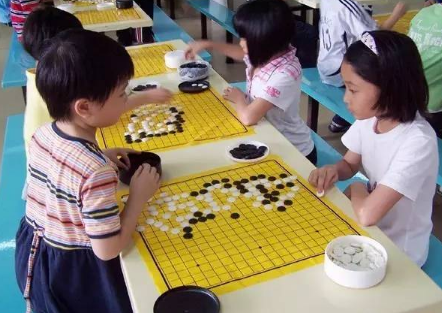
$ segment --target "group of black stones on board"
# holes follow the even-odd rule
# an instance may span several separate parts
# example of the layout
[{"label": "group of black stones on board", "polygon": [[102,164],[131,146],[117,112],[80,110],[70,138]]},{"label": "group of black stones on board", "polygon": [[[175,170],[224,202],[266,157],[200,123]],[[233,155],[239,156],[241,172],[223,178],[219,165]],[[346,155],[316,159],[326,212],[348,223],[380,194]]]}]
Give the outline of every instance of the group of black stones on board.
[{"label": "group of black stones on board", "polygon": [[232,156],[237,159],[242,159],[251,160],[263,157],[267,150],[267,146],[258,146],[251,144],[240,144],[239,146],[234,148],[229,151]]},{"label": "group of black stones on board", "polygon": [[[163,105],[156,105],[148,104],[133,110],[130,116],[131,122],[127,126],[127,130],[124,135],[126,143],[131,144],[135,142],[136,143],[146,142],[154,137],[158,137],[177,134],[184,132],[183,125],[185,121],[182,115],[184,115],[184,111],[181,111],[182,107],[165,104]],[[158,123],[154,121],[155,117],[164,113],[165,119]]]},{"label": "group of black stones on board", "polygon": [[[192,239],[194,227],[199,223],[205,223],[215,219],[218,211],[223,210],[227,211],[231,209],[230,205],[226,204],[221,207],[214,201],[211,194],[215,189],[219,189],[223,194],[231,193],[231,197],[226,198],[228,203],[234,203],[239,195],[249,199],[255,196],[255,200],[252,207],[257,208],[264,207],[265,210],[272,210],[276,207],[277,212],[284,212],[293,204],[293,200],[299,188],[295,183],[297,177],[281,173],[278,177],[259,174],[233,181],[229,178],[225,178],[204,183],[201,189],[191,191],[190,194],[185,193],[171,197],[166,192],[162,193],[155,203],[160,205],[167,203],[169,211],[174,211],[180,209],[190,208],[190,213],[185,216],[178,216],[175,220],[181,224],[184,239]],[[202,211],[194,205],[194,201],[188,201],[187,204],[182,203],[177,206],[175,201],[178,201],[181,197],[187,201],[190,197],[200,202],[204,201],[208,203],[210,208]],[[147,224],[158,228],[162,231],[168,231],[169,227],[160,221],[156,221],[152,218],[146,220]],[[159,214],[155,206],[148,206],[149,215],[155,216]],[[242,217],[239,212],[233,212],[230,216],[231,219],[236,220]],[[180,229],[174,228],[170,232],[175,235],[180,233]],[[171,213],[164,213],[163,218],[168,219],[171,217]],[[144,227],[140,226],[136,229],[141,232],[144,231]],[[282,193],[286,191],[290,191],[285,194]]]}]

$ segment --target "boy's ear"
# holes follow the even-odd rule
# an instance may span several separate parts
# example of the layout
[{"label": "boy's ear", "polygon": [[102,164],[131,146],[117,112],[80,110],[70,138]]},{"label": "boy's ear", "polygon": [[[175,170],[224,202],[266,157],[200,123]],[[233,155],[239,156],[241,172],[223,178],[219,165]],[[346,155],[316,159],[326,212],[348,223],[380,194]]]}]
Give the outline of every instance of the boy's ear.
[{"label": "boy's ear", "polygon": [[82,118],[89,118],[93,113],[93,103],[87,99],[82,98],[75,101],[72,108],[74,113]]}]

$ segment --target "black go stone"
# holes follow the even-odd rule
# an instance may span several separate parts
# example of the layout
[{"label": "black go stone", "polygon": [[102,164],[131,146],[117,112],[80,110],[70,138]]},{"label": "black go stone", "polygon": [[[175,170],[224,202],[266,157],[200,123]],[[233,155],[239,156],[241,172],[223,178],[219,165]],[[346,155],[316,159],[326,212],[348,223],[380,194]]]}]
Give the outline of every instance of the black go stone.
[{"label": "black go stone", "polygon": [[207,218],[203,216],[202,216],[198,218],[198,221],[201,222],[206,222],[207,220]]},{"label": "black go stone", "polygon": [[285,185],[288,187],[292,187],[296,185],[292,182],[289,182]]},{"label": "black go stone", "polygon": [[206,188],[211,186],[211,183],[205,183],[202,185]]},{"label": "black go stone", "polygon": [[193,234],[191,233],[185,233],[183,236],[183,238],[188,239],[192,239],[193,238]]},{"label": "black go stone", "polygon": [[281,175],[280,173],[280,178],[284,178],[288,177],[288,175],[284,173],[282,173]]},{"label": "black go stone", "polygon": [[175,134],[177,132],[173,131],[170,131],[169,134]]},{"label": "black go stone", "polygon": [[203,213],[199,211],[198,211],[194,213],[194,217],[197,217],[198,218],[203,216]]},{"label": "black go stone", "polygon": [[200,192],[200,194],[206,194],[208,191],[205,189],[201,189]]},{"label": "black go stone", "polygon": [[271,197],[270,200],[272,202],[276,202],[280,199],[277,197]]},{"label": "black go stone", "polygon": [[257,176],[252,176],[251,175],[250,180],[255,181],[258,179]]},{"label": "black go stone", "polygon": [[255,186],[257,187],[255,188],[260,189],[265,188],[262,184],[259,184]]},{"label": "black go stone", "polygon": [[280,192],[276,190],[275,190],[270,193],[275,196],[281,195],[280,194]]},{"label": "black go stone", "polygon": [[283,189],[286,187],[282,184],[279,184],[275,187],[278,189]]},{"label": "black go stone", "polygon": [[239,181],[235,181],[234,180],[233,185],[239,185],[242,183]]},{"label": "black go stone", "polygon": [[155,136],[152,134],[149,134],[146,136],[150,138],[153,137]]},{"label": "black go stone", "polygon": [[285,200],[284,203],[284,204],[288,206],[293,204],[293,201],[289,200]]},{"label": "black go stone", "polygon": [[258,174],[260,175],[256,176],[260,179],[262,179],[266,178],[266,175],[262,174]]},{"label": "black go stone", "polygon": [[276,179],[276,177],[272,176],[271,176],[267,179],[270,181],[275,181]]},{"label": "black go stone", "polygon": [[232,185],[228,183],[226,183],[225,185],[224,183],[224,188],[227,188],[228,189],[232,187]]},{"label": "black go stone", "polygon": [[197,224],[198,220],[194,218],[192,218],[189,220],[189,224]]},{"label": "black go stone", "polygon": [[272,198],[272,195],[267,193],[265,195],[264,193],[264,198],[268,199]]},{"label": "black go stone", "polygon": [[262,201],[262,204],[265,205],[272,203],[270,202],[272,201],[266,199]]},{"label": "black go stone", "polygon": [[162,135],[160,134],[155,134],[155,137],[160,137]]},{"label": "black go stone", "polygon": [[232,219],[238,219],[240,217],[239,213],[232,213],[231,216]]},{"label": "black go stone", "polygon": [[249,182],[249,180],[244,178],[245,179],[241,179],[241,183],[245,184]]},{"label": "black go stone", "polygon": [[221,182],[226,183],[230,181],[228,178],[225,178],[221,179]]},{"label": "black go stone", "polygon": [[208,214],[207,214],[206,218],[209,219],[213,220],[214,218],[215,220],[215,214],[211,213],[210,213]]},{"label": "black go stone", "polygon": [[185,233],[189,233],[192,232],[193,229],[191,228],[193,227],[187,226],[183,228],[183,230]]},{"label": "black go stone", "polygon": [[214,185],[218,184],[221,182],[218,180],[213,180],[212,183]]},{"label": "black go stone", "polygon": [[276,209],[280,212],[282,212],[286,211],[286,207],[282,206],[280,206]]},{"label": "black go stone", "polygon": [[248,192],[248,189],[241,189],[240,192],[242,194],[244,194]]},{"label": "black go stone", "polygon": [[189,194],[194,197],[198,196],[199,193],[197,191],[193,191]]},{"label": "black go stone", "polygon": [[140,139],[136,139],[135,142],[137,143],[141,143],[143,141]]},{"label": "black go stone", "polygon": [[262,194],[268,193],[268,189],[264,188],[261,188],[260,191]]}]

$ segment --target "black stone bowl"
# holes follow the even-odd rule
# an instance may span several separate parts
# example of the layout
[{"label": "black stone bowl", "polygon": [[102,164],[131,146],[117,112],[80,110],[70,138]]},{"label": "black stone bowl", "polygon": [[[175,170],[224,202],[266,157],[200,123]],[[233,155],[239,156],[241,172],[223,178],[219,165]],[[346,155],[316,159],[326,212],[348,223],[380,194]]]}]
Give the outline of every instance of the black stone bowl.
[{"label": "black stone bowl", "polygon": [[140,165],[146,163],[156,168],[157,171],[160,176],[162,175],[161,158],[156,154],[149,152],[142,152],[139,154],[128,154],[131,166],[128,170],[121,168],[119,170],[119,178],[122,183],[129,185],[132,177]]},{"label": "black stone bowl", "polygon": [[175,288],[169,290],[164,293],[156,300],[153,311],[155,313],[182,313],[186,312],[193,313],[220,313],[220,304],[219,300],[214,293],[207,289],[195,286],[183,286]]},{"label": "black stone bowl", "polygon": [[133,0],[116,0],[116,8],[119,9],[128,9],[133,7]]}]

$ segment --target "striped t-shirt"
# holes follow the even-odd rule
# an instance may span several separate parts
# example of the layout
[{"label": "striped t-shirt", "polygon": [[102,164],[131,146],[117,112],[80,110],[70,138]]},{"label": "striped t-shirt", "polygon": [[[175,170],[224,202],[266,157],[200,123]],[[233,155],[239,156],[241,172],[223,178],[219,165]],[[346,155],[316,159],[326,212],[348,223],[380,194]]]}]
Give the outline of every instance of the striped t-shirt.
[{"label": "striped t-shirt", "polygon": [[24,24],[27,17],[31,12],[34,8],[38,6],[41,0],[10,0],[10,7],[11,19],[12,25],[17,34],[19,39],[21,39]]},{"label": "striped t-shirt", "polygon": [[54,246],[65,249],[86,248],[91,248],[90,238],[97,239],[109,237],[119,233],[120,229],[119,211],[116,200],[116,191],[118,182],[116,166],[105,156],[95,144],[83,139],[72,137],[62,132],[54,122],[38,129],[31,140],[29,147],[29,159],[28,165],[26,218],[30,223],[35,222],[36,226],[43,229],[43,237],[46,242]]}]

